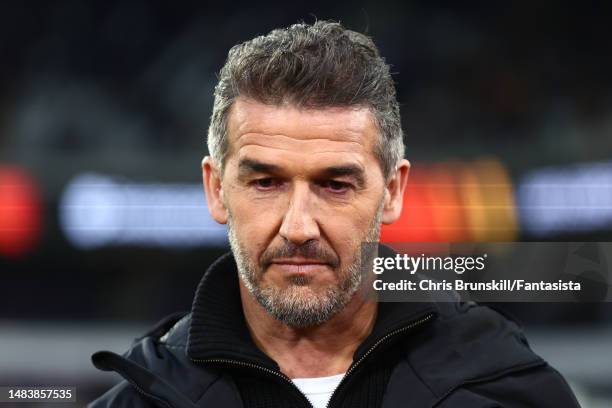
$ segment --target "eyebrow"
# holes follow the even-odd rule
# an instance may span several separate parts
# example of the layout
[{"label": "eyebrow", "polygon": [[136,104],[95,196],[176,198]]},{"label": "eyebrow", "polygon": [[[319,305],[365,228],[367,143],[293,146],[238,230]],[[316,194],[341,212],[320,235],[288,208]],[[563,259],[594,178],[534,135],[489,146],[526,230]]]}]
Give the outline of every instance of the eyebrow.
[{"label": "eyebrow", "polygon": [[267,163],[252,159],[244,158],[246,159],[241,159],[238,165],[239,171],[239,175],[243,176],[250,173],[277,173],[281,172],[281,168],[278,166],[273,164]]},{"label": "eyebrow", "polygon": [[[354,179],[359,188],[365,186],[365,172],[360,166],[353,164],[343,164],[345,165],[331,166],[320,170],[318,177],[350,177]],[[239,177],[243,177],[251,173],[283,174],[282,167],[269,163],[262,162],[254,159],[245,158],[240,160],[238,165],[239,171]]]}]

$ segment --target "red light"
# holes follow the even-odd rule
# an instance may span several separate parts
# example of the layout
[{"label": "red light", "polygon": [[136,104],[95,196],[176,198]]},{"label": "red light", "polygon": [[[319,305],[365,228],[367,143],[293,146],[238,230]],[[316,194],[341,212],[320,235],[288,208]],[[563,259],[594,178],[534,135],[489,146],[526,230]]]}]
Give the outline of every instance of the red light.
[{"label": "red light", "polygon": [[41,230],[41,223],[40,198],[34,180],[22,170],[14,167],[0,167],[0,254],[12,257],[20,256],[32,249],[38,240]]},{"label": "red light", "polygon": [[381,230],[381,241],[389,243],[410,242],[423,242],[510,241],[516,239],[517,227],[513,194],[511,181],[504,166],[497,159],[482,159],[468,164],[451,162],[416,166],[411,172],[408,182],[401,215],[397,221],[390,225],[384,225]]},{"label": "red light", "polygon": [[427,193],[427,173],[422,169],[412,169],[409,179],[406,190],[402,212],[399,219],[394,223],[390,225],[384,225],[381,229],[381,241],[390,243],[395,242],[433,242],[438,241],[438,237],[437,232],[434,227],[434,223],[431,210],[431,204],[430,197]]}]

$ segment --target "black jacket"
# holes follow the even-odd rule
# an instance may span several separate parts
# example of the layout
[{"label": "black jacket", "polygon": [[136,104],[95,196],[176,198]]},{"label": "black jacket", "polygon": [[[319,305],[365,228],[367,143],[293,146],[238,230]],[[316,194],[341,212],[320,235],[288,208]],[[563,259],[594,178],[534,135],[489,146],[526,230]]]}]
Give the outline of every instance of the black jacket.
[{"label": "black jacket", "polygon": [[[376,322],[370,335],[355,352],[352,366],[331,399],[329,407],[517,407],[577,407],[578,403],[561,375],[531,351],[524,336],[515,324],[489,308],[450,299],[444,302],[420,303],[380,303]],[[240,304],[235,260],[229,253],[215,262],[205,274],[197,290],[191,313],[171,316],[135,342],[129,351],[122,356],[104,350],[91,357],[95,366],[102,370],[117,372],[125,379],[91,404],[91,408],[112,407],[165,407],[184,408],[207,407],[309,407],[307,400],[279,370],[278,365],[255,346],[248,332]]]}]

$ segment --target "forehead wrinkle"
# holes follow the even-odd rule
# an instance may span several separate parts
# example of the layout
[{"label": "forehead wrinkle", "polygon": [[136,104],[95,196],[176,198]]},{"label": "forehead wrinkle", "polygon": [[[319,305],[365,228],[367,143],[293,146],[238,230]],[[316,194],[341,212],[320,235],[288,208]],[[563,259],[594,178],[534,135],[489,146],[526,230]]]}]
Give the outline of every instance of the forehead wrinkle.
[{"label": "forehead wrinkle", "polygon": [[[341,155],[342,159],[341,160],[347,163],[353,163],[365,169],[365,158],[361,153],[363,151],[339,150],[322,150],[309,152],[307,149],[296,150],[287,148],[277,147],[273,147],[253,143],[253,144],[244,145],[238,149],[237,156],[239,162],[252,155],[255,160],[262,155],[265,157],[269,155],[268,149],[277,150],[282,150],[283,152],[287,152],[287,156],[275,156],[273,161],[284,161],[295,162],[296,159],[300,162],[311,162],[313,160],[293,157],[307,154],[311,157],[314,156],[320,157],[322,155]],[[332,161],[337,161],[339,158],[332,158]],[[324,158],[319,160],[325,160]]]},{"label": "forehead wrinkle", "polygon": [[228,156],[239,152],[242,148],[250,145],[265,148],[276,148],[278,152],[293,151],[311,154],[322,152],[334,152],[355,153],[361,155],[364,161],[367,157],[376,156],[375,147],[378,135],[378,128],[370,110],[363,108],[358,109],[338,108],[305,110],[292,106],[271,106],[239,98],[234,104],[228,118]]},{"label": "forehead wrinkle", "polygon": [[303,140],[283,135],[266,135],[253,133],[250,133],[239,136],[236,145],[239,150],[248,146],[258,146],[264,148],[273,148],[283,150],[296,150],[302,152],[306,149],[311,150],[321,147],[323,142],[328,152],[362,152],[366,149],[363,143],[351,140],[336,140],[325,138],[315,138]]}]

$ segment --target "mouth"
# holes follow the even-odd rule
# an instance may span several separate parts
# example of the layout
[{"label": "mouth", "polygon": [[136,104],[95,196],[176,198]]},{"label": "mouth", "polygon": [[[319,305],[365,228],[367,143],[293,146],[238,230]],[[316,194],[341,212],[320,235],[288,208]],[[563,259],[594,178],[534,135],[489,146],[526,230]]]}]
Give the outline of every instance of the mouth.
[{"label": "mouth", "polygon": [[280,269],[284,272],[292,274],[306,274],[320,271],[325,268],[329,267],[329,264],[320,260],[301,258],[284,258],[282,259],[276,259],[271,262],[269,266],[274,266]]}]

